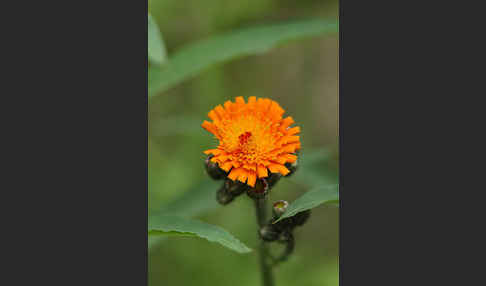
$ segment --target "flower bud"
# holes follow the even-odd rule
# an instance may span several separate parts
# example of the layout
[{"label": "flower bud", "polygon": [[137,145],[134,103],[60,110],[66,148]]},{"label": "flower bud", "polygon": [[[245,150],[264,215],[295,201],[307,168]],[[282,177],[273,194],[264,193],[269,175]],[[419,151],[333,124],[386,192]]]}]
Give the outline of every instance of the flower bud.
[{"label": "flower bud", "polygon": [[279,217],[285,212],[288,206],[289,205],[287,201],[283,200],[279,200],[273,204],[273,211],[274,217],[278,218]]},{"label": "flower bud", "polygon": [[269,188],[271,188],[279,181],[282,176],[280,173],[271,173],[266,179],[269,186]]},{"label": "flower bud", "polygon": [[279,233],[272,224],[269,224],[264,226],[260,229],[259,234],[262,239],[263,240],[269,242],[274,241],[278,239],[280,235],[280,231]]},{"label": "flower bud", "polygon": [[225,171],[220,168],[219,167],[217,163],[213,162],[211,162],[211,157],[212,159],[213,155],[209,155],[205,160],[205,165],[207,173],[211,178],[215,180],[219,180],[223,178],[227,175]]},{"label": "flower bud", "polygon": [[230,179],[226,179],[224,184],[224,188],[228,191],[227,192],[236,197],[237,196],[241,195],[241,194],[249,189],[249,186],[246,184],[239,181],[234,181]]},{"label": "flower bud", "polygon": [[269,185],[266,180],[267,179],[263,178],[261,179],[257,179],[254,187],[252,188],[248,188],[247,191],[247,195],[252,198],[255,199],[261,199],[265,197],[268,193],[269,189]]},{"label": "flower bud", "polygon": [[294,227],[294,222],[293,217],[284,218],[284,219],[279,221],[275,223],[275,222],[278,218],[279,217],[274,217],[271,222],[274,226],[280,233],[285,231],[289,231],[293,229]]},{"label": "flower bud", "polygon": [[297,226],[301,226],[308,220],[310,216],[311,210],[307,210],[300,212],[293,216],[293,223],[294,227]]},{"label": "flower bud", "polygon": [[280,234],[278,241],[279,243],[283,243],[286,245],[284,253],[279,257],[277,258],[277,262],[282,262],[288,260],[289,256],[293,253],[295,246],[295,241],[293,235],[290,231],[285,231]]},{"label": "flower bud", "polygon": [[[275,222],[278,218],[276,215],[271,221],[277,231],[280,232],[290,231],[294,229],[294,228],[298,226],[302,226],[308,219],[310,216],[310,210],[306,210],[298,213],[294,216],[285,218],[275,223]],[[275,213],[275,207],[274,209],[274,215]]]},{"label": "flower bud", "polygon": [[235,196],[234,196],[230,193],[227,190],[223,185],[218,191],[216,195],[217,202],[223,205],[225,205],[229,203],[234,200]]},{"label": "flower bud", "polygon": [[293,242],[294,238],[292,232],[290,231],[282,231],[279,236],[278,238],[278,242],[282,243]]},{"label": "flower bud", "polygon": [[295,163],[285,163],[285,167],[290,171],[285,177],[289,177],[296,172],[298,165],[297,161],[293,162]]}]

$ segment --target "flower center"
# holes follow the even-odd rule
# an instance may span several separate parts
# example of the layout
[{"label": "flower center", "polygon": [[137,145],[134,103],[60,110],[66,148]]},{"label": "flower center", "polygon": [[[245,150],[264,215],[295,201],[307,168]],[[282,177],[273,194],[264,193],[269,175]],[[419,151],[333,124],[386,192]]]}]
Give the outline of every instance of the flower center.
[{"label": "flower center", "polygon": [[256,147],[255,136],[249,131],[243,133],[238,136],[238,143],[237,152],[240,152],[240,157],[244,157],[244,160],[249,160],[253,155],[256,149]]},{"label": "flower center", "polygon": [[249,140],[252,135],[252,133],[248,131],[244,133],[243,133],[238,137],[239,139],[240,146],[243,146],[247,144]]}]

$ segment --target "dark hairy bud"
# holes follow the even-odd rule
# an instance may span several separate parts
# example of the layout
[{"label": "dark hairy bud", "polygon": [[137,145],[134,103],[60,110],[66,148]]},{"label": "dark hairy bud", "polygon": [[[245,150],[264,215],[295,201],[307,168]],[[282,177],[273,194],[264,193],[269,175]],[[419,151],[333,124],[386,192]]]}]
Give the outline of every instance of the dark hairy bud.
[{"label": "dark hairy bud", "polygon": [[281,200],[274,203],[274,217],[269,222],[269,223],[260,228],[259,233],[261,239],[267,242],[277,242],[281,244],[285,244],[285,250],[279,257],[273,258],[274,262],[274,265],[287,260],[289,256],[293,253],[295,246],[295,240],[293,234],[294,227],[303,225],[308,219],[310,215],[310,210],[300,212],[293,216],[289,217],[277,222],[278,218],[275,214],[275,212],[279,212],[287,208],[288,204],[285,200]]},{"label": "dark hairy bud", "polygon": [[306,210],[301,212],[300,212],[295,215],[292,217],[294,226],[301,226],[309,219],[311,212],[311,210]]},{"label": "dark hairy bud", "polygon": [[285,163],[285,167],[290,171],[285,177],[289,177],[295,173],[297,169],[298,165],[297,161],[293,162],[295,163]]},{"label": "dark hairy bud", "polygon": [[219,167],[217,163],[211,162],[211,158],[214,156],[211,154],[205,160],[205,166],[207,174],[213,179],[215,180],[219,180],[225,178],[227,175],[227,173]]},{"label": "dark hairy bud", "polygon": [[217,202],[223,205],[225,205],[229,203],[234,200],[235,196],[228,192],[224,186],[222,186],[218,191],[216,195]]},{"label": "dark hairy bud", "polygon": [[237,197],[246,191],[249,187],[245,184],[238,181],[233,181],[229,179],[226,179],[224,183],[220,189],[218,191],[216,196],[217,200],[220,204],[225,205],[229,203],[235,199]]},{"label": "dark hairy bud", "polygon": [[280,232],[271,224],[269,224],[264,226],[260,229],[259,234],[262,239],[263,240],[269,242],[274,241],[278,239],[280,235]]},{"label": "dark hairy bud", "polygon": [[232,194],[234,196],[238,196],[249,189],[249,186],[246,184],[239,181],[234,181],[230,179],[226,179],[224,184],[224,188],[226,189],[228,193]]},{"label": "dark hairy bud", "polygon": [[275,222],[278,218],[276,217],[271,220],[271,223],[279,232],[290,231],[294,228],[294,224],[293,217],[286,218],[282,220],[275,223]]},{"label": "dark hairy bud", "polygon": [[281,233],[278,238],[278,242],[283,243],[285,243],[289,241],[293,241],[294,239],[292,232],[288,231],[285,231]]},{"label": "dark hairy bud", "polygon": [[275,187],[273,186],[279,181],[282,176],[280,173],[271,173],[266,179],[269,186],[269,188]]},{"label": "dark hairy bud", "polygon": [[302,226],[307,221],[310,216],[310,210],[305,210],[307,211],[300,212],[295,215],[291,217],[289,217],[275,223],[275,222],[278,218],[279,217],[275,217],[271,220],[270,224],[273,224],[276,230],[280,232],[291,231],[296,227],[298,226]]},{"label": "dark hairy bud", "polygon": [[286,245],[285,249],[281,256],[276,259],[276,263],[279,263],[288,260],[289,256],[293,253],[295,246],[295,241],[292,233],[288,231],[284,231],[279,237],[278,242]]}]

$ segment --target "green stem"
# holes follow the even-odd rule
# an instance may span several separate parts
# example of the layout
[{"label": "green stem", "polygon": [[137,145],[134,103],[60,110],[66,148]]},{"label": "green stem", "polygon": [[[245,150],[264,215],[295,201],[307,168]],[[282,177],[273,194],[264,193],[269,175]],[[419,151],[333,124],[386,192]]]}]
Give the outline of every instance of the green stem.
[{"label": "green stem", "polygon": [[[259,250],[260,264],[260,269],[262,274],[262,278],[263,286],[275,286],[273,277],[272,268],[267,259],[268,255],[268,249],[266,243],[261,239]],[[260,228],[265,225],[266,221],[266,199],[254,199],[255,203],[256,211],[257,222]]]}]

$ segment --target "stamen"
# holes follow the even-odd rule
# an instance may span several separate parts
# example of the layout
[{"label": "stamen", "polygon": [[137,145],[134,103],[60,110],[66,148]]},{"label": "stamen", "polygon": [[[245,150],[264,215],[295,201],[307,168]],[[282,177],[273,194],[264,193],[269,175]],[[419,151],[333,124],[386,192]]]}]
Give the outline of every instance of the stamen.
[{"label": "stamen", "polygon": [[239,139],[240,145],[244,145],[247,144],[249,139],[252,135],[252,133],[247,131],[248,132],[243,133],[238,137]]}]

